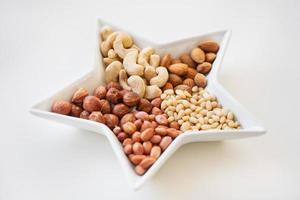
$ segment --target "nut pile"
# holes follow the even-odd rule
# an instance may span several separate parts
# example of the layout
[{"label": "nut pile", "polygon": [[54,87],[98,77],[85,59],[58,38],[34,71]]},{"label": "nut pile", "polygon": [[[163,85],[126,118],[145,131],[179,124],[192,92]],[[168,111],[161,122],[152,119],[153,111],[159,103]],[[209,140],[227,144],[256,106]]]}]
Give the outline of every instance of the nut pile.
[{"label": "nut pile", "polygon": [[205,90],[196,86],[194,86],[191,93],[181,90],[177,90],[169,89],[165,90],[161,97],[162,100],[161,107],[169,117],[167,118],[170,123],[174,121],[178,122],[180,125],[180,130],[184,132],[192,130],[202,130],[217,129],[221,130],[230,129],[236,129],[240,128],[239,122],[235,120],[232,112],[229,112],[220,105],[217,100],[215,96],[210,94]]},{"label": "nut pile", "polygon": [[103,61],[106,66],[105,73],[105,77],[106,83],[112,82],[119,82],[122,87],[127,90],[131,90],[136,93],[142,98],[145,98],[149,100],[159,97],[162,92],[161,88],[165,85],[168,80],[168,71],[165,67],[159,66],[160,62],[160,56],[156,54],[154,49],[150,47],[145,48],[141,50],[135,45],[131,36],[127,33],[121,31],[115,32],[109,27],[105,27],[101,30],[100,34],[102,41],[100,45],[100,49],[103,57]]},{"label": "nut pile", "polygon": [[105,124],[111,129],[123,146],[124,151],[135,168],[137,174],[142,175],[147,171],[177,136],[183,132],[194,130],[227,129],[237,129],[241,126],[232,113],[223,108],[218,102],[215,96],[211,95],[204,89],[207,84],[206,75],[210,72],[220,46],[215,41],[204,41],[187,53],[182,54],[178,58],[174,58],[168,53],[161,58],[151,47],[141,49],[135,45],[131,36],[127,33],[120,31],[114,31],[109,27],[104,27],[100,32],[101,41],[100,49],[105,67],[105,76],[106,86],[98,86],[91,95],[87,90],[80,88],[76,91],[70,101],[55,101],[52,106],[52,112],[94,121]]},{"label": "nut pile", "polygon": [[136,166],[135,170],[137,174],[142,175],[157,159],[161,154],[181,132],[179,123],[174,121],[170,123],[168,121],[167,116],[160,108],[161,104],[161,100],[159,97],[154,99],[151,101],[139,97],[139,95],[131,91],[124,90],[118,83],[112,82],[105,87],[101,85],[94,90],[93,95],[89,95],[85,89],[81,88],[76,91],[72,97],[71,102],[67,101],[55,101],[52,107],[52,111],[58,113],[86,119],[105,124],[111,129],[123,145],[124,151],[132,163]]}]

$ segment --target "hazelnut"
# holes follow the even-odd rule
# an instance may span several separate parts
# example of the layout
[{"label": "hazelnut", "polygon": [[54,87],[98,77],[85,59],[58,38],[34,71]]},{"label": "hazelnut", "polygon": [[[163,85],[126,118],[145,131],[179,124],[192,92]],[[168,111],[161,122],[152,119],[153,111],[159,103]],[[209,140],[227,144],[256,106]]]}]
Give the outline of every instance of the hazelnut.
[{"label": "hazelnut", "polygon": [[93,95],[99,98],[100,99],[102,99],[106,97],[106,93],[107,91],[105,87],[106,86],[100,86],[98,87],[94,90]]},{"label": "hazelnut", "polygon": [[139,103],[137,111],[138,110],[143,111],[147,113],[149,113],[152,109],[152,104],[146,99],[141,99]]},{"label": "hazelnut", "polygon": [[128,135],[124,132],[120,132],[117,136],[118,140],[122,143],[127,137],[128,139]]},{"label": "hazelnut", "polygon": [[114,104],[116,104],[120,102],[121,102],[122,98],[122,96],[119,90],[115,88],[110,88],[107,93],[106,95],[106,99],[110,102]]},{"label": "hazelnut", "polygon": [[62,101],[57,101],[53,103],[52,108],[51,107],[52,112],[54,112],[59,114],[68,115],[70,114],[72,108],[72,104],[70,102],[61,100]]},{"label": "hazelnut", "polygon": [[122,88],[120,84],[116,82],[111,82],[106,85],[106,90],[110,90],[108,89],[113,88],[120,90],[122,90]]},{"label": "hazelnut", "polygon": [[128,91],[128,92],[125,93],[123,97],[123,100],[124,104],[125,104],[129,106],[135,106],[139,103],[140,99],[139,95],[133,92]]},{"label": "hazelnut", "polygon": [[71,112],[71,116],[78,117],[80,117],[80,115],[83,109],[80,107],[74,104],[72,104]]},{"label": "hazelnut", "polygon": [[80,113],[80,118],[85,119],[89,119],[89,117],[90,113],[88,111],[84,110]]},{"label": "hazelnut", "polygon": [[92,112],[89,116],[89,120],[105,124],[105,119],[101,112],[97,111]]},{"label": "hazelnut", "polygon": [[119,91],[121,92],[120,93],[122,97],[123,98],[126,93],[130,91],[124,89]]},{"label": "hazelnut", "polygon": [[128,106],[127,106],[124,104],[120,103],[120,104],[115,105],[112,111],[112,113],[118,116],[118,117],[122,117],[130,111]]},{"label": "hazelnut", "polygon": [[73,95],[72,100],[73,103],[77,104],[81,104],[86,96],[88,96],[88,91],[83,88],[79,88]]},{"label": "hazelnut", "polygon": [[83,108],[88,111],[91,112],[96,111],[100,111],[101,108],[100,101],[97,97],[93,96],[88,96],[84,98],[83,104]]},{"label": "hazelnut", "polygon": [[126,114],[122,117],[120,122],[121,126],[127,122],[135,122],[136,119],[133,113],[128,113]]},{"label": "hazelnut", "polygon": [[105,121],[107,126],[112,129],[116,127],[119,123],[119,119],[116,115],[112,114],[104,114]]},{"label": "hazelnut", "polygon": [[126,123],[122,125],[123,131],[128,134],[131,135],[137,130],[137,128],[135,124],[131,122],[126,122]]},{"label": "hazelnut", "polygon": [[160,108],[160,106],[162,101],[163,100],[159,97],[156,98],[151,101],[152,106],[155,107]]},{"label": "hazelnut", "polygon": [[100,111],[104,114],[106,114],[111,113],[111,107],[109,101],[105,99],[101,99],[100,102]]}]

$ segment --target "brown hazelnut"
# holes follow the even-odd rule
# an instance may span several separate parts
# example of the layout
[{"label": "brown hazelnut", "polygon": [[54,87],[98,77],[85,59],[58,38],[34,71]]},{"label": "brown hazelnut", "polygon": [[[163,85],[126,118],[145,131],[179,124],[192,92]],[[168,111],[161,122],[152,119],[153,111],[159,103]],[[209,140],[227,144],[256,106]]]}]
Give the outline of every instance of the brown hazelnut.
[{"label": "brown hazelnut", "polygon": [[105,124],[105,119],[101,112],[97,111],[92,112],[89,116],[89,120]]},{"label": "brown hazelnut", "polygon": [[84,110],[80,113],[80,118],[85,119],[89,119],[89,117],[90,113],[88,111]]},{"label": "brown hazelnut", "polygon": [[124,132],[120,132],[117,136],[118,140],[122,143],[127,137],[128,139],[128,135]]},{"label": "brown hazelnut", "polygon": [[116,127],[116,125],[117,127],[119,123],[119,119],[116,115],[112,114],[104,114],[105,121],[107,126],[112,129]]},{"label": "brown hazelnut", "polygon": [[137,110],[143,111],[147,113],[149,113],[152,109],[152,104],[146,99],[141,99],[138,105],[138,109]]},{"label": "brown hazelnut", "polygon": [[119,91],[121,92],[120,93],[122,97],[123,98],[126,93],[130,91],[124,89]]},{"label": "brown hazelnut", "polygon": [[120,84],[116,82],[111,82],[106,85],[106,90],[110,90],[108,89],[113,88],[120,90],[122,90],[122,88]]},{"label": "brown hazelnut", "polygon": [[159,97],[156,98],[151,101],[151,103],[153,106],[154,107],[160,108],[160,106],[162,101],[163,100]]},{"label": "brown hazelnut", "polygon": [[136,119],[134,113],[128,113],[126,114],[121,118],[120,123],[121,126],[127,122],[134,122]]},{"label": "brown hazelnut", "polygon": [[96,111],[100,111],[101,108],[100,101],[97,97],[93,96],[88,96],[84,98],[83,104],[83,108],[88,111],[91,112]]},{"label": "brown hazelnut", "polygon": [[123,97],[123,103],[129,106],[135,106],[139,103],[140,99],[139,95],[134,92],[131,92],[129,91],[125,93]]},{"label": "brown hazelnut", "polygon": [[81,104],[86,96],[88,96],[88,91],[83,88],[79,88],[73,95],[72,100],[73,103],[77,104]]},{"label": "brown hazelnut", "polygon": [[80,115],[83,109],[80,107],[74,104],[72,104],[71,112],[71,116],[78,117],[80,117]]},{"label": "brown hazelnut", "polygon": [[111,107],[109,101],[105,99],[101,99],[100,102],[100,111],[104,114],[106,114],[111,113]]},{"label": "brown hazelnut", "polygon": [[68,115],[70,114],[72,108],[72,104],[70,102],[61,100],[62,101],[57,101],[53,103],[52,108],[51,107],[52,112],[54,112],[59,114]]},{"label": "brown hazelnut", "polygon": [[135,131],[136,133],[137,128],[135,124],[131,122],[126,122],[126,123],[122,125],[122,128],[124,132],[130,135],[132,135]]},{"label": "brown hazelnut", "polygon": [[120,102],[121,102],[122,98],[122,95],[121,95],[119,90],[115,88],[110,88],[107,93],[106,95],[106,99],[110,102],[114,104],[116,104]]},{"label": "brown hazelnut", "polygon": [[93,95],[99,98],[100,99],[102,99],[106,97],[106,93],[107,91],[105,87],[106,86],[99,86],[94,90]]},{"label": "brown hazelnut", "polygon": [[112,113],[118,116],[118,117],[122,117],[130,111],[129,107],[124,104],[120,103],[120,104],[115,105],[112,111]]}]

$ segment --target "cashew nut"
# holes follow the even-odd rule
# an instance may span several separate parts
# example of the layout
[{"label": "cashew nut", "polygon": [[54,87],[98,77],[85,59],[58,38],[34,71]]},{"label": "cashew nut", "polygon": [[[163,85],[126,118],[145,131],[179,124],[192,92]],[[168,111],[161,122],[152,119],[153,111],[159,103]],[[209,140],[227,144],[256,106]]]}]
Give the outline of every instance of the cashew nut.
[{"label": "cashew nut", "polygon": [[133,44],[131,48],[133,48],[137,50],[138,50],[139,53],[141,50],[139,47],[134,44]]},{"label": "cashew nut", "polygon": [[112,28],[108,26],[105,26],[101,29],[100,34],[102,41],[106,40],[108,36],[112,33],[113,33]]},{"label": "cashew nut", "polygon": [[127,81],[128,85],[131,87],[132,91],[136,93],[142,98],[144,96],[145,92],[145,88],[146,88],[144,80],[139,76],[135,75],[133,75],[129,77]]},{"label": "cashew nut", "polygon": [[106,57],[108,58],[103,58],[103,62],[106,66],[110,64],[115,61],[119,61],[118,60],[117,58],[110,58]]},{"label": "cashew nut", "polygon": [[111,59],[117,58],[117,55],[113,49],[110,49],[108,52],[108,58],[113,58]]},{"label": "cashew nut", "polygon": [[146,79],[146,80],[150,81],[151,79],[157,75],[156,71],[154,67],[149,65],[150,66],[147,66],[145,67],[144,76]]},{"label": "cashew nut", "polygon": [[133,41],[130,35],[126,33],[122,32],[118,32],[118,35],[113,43],[113,47],[115,51],[118,55],[120,57],[124,59],[125,56],[130,52],[137,49],[134,48],[131,48],[127,49],[124,47],[131,47],[133,43]]},{"label": "cashew nut", "polygon": [[115,41],[117,34],[118,33],[114,32],[112,33],[108,36],[106,40],[101,43],[101,52],[104,57],[107,57],[108,53],[108,51],[112,48],[113,44],[114,40]]},{"label": "cashew nut", "polygon": [[110,64],[109,64],[105,70],[105,77],[106,83],[113,82],[117,82],[118,80],[119,72],[122,68],[122,63],[119,61],[114,61]]},{"label": "cashew nut", "polygon": [[142,76],[144,73],[144,66],[137,64],[136,64],[138,53],[139,52],[135,49],[131,51],[124,57],[123,64],[126,71],[129,75],[137,75]]},{"label": "cashew nut", "polygon": [[144,98],[149,99],[147,100],[151,100],[155,98],[160,96],[162,94],[162,90],[156,85],[152,85],[150,86],[146,86],[146,89]]},{"label": "cashew nut", "polygon": [[131,90],[131,87],[128,85],[127,80],[128,79],[126,71],[123,69],[122,68],[119,72],[119,81],[120,85],[124,88],[123,89],[127,90]]},{"label": "cashew nut", "polygon": [[150,80],[150,84],[153,85],[157,85],[159,87],[163,87],[166,83],[168,81],[169,75],[168,70],[164,67],[158,67],[157,66],[156,71],[158,75],[155,77],[154,77]]},{"label": "cashew nut", "polygon": [[149,47],[143,49],[142,50],[139,54],[138,59],[138,64],[145,66],[149,66],[149,60],[151,55],[154,54],[155,50],[153,48]]},{"label": "cashew nut", "polygon": [[159,66],[160,60],[160,56],[156,54],[152,54],[150,57],[150,65],[154,67],[155,68]]}]

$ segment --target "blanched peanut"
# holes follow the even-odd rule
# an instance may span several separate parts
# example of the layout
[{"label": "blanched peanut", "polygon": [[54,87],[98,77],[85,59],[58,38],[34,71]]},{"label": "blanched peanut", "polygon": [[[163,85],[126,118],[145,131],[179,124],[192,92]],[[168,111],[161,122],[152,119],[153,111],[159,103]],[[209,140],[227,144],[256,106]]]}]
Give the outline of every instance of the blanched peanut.
[{"label": "blanched peanut", "polygon": [[132,150],[133,148],[133,153],[137,155],[143,155],[144,153],[144,149],[141,143],[137,142],[136,141],[133,145]]},{"label": "blanched peanut", "polygon": [[150,153],[150,156],[155,158],[158,159],[161,154],[161,148],[158,146],[153,146]]},{"label": "blanched peanut", "polygon": [[163,151],[171,144],[172,140],[173,139],[169,136],[164,136],[166,137],[163,137],[159,145]]}]

